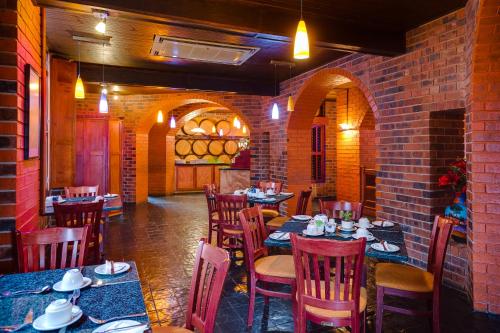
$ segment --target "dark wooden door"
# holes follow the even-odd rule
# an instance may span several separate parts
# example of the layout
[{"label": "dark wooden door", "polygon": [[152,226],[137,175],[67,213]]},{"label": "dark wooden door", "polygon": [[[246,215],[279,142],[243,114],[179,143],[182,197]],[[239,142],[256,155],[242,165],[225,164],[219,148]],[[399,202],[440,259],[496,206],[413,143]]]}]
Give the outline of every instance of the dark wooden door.
[{"label": "dark wooden door", "polygon": [[85,186],[99,185],[99,194],[106,194],[108,191],[108,177],[109,173],[108,150],[108,135],[109,127],[107,119],[82,118],[78,118],[76,126],[76,164],[75,185],[80,186],[87,185]]}]

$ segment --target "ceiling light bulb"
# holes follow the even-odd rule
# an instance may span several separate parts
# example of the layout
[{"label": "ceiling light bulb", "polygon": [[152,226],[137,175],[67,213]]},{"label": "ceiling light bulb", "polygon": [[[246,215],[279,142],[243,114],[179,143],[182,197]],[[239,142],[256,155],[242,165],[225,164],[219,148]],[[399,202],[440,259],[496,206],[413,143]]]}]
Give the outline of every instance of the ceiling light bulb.
[{"label": "ceiling light bulb", "polygon": [[298,24],[294,42],[294,59],[309,59],[309,43],[307,31],[305,21],[301,19]]},{"label": "ceiling light bulb", "polygon": [[108,95],[107,94],[108,92],[106,88],[102,88],[101,93],[102,94]]},{"label": "ceiling light bulb", "polygon": [[247,128],[246,125],[243,125],[242,132],[244,134],[248,133],[247,132]]},{"label": "ceiling light bulb", "polygon": [[342,131],[346,131],[352,129],[352,127],[347,123],[342,123],[339,125]]},{"label": "ceiling light bulb", "polygon": [[99,113],[108,113],[108,103],[107,98],[106,89],[102,89],[101,94],[99,105]]},{"label": "ceiling light bulb", "polygon": [[289,112],[293,112],[294,110],[294,103],[293,99],[291,95],[289,95],[287,105],[287,111]]},{"label": "ceiling light bulb", "polygon": [[82,79],[81,78],[79,74],[75,85],[75,98],[78,99],[84,99],[85,97],[85,91]]},{"label": "ceiling light bulb", "polygon": [[170,128],[172,129],[176,128],[176,122],[174,117],[172,114],[170,121]]},{"label": "ceiling light bulb", "polygon": [[277,103],[274,103],[272,109],[272,115],[271,115],[273,120],[275,120],[279,119],[279,111]]},{"label": "ceiling light bulb", "polygon": [[106,24],[105,19],[103,19],[95,26],[95,30],[99,32],[100,33],[104,34],[106,31]]},{"label": "ceiling light bulb", "polygon": [[163,123],[164,121],[163,114],[161,110],[159,110],[157,116],[157,123]]}]

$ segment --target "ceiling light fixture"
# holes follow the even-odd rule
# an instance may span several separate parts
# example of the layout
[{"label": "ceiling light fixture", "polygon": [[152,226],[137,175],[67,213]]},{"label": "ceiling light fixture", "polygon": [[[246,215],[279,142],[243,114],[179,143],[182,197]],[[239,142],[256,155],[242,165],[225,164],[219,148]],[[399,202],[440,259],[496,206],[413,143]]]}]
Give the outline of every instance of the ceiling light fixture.
[{"label": "ceiling light fixture", "polygon": [[164,119],[163,114],[161,110],[159,110],[157,114],[157,123],[163,123],[164,121]]},{"label": "ceiling light fixture", "polygon": [[309,42],[306,25],[303,19],[303,5],[302,0],[300,2],[300,19],[297,28],[294,43],[294,59],[309,59]]},{"label": "ceiling light fixture", "polygon": [[[291,91],[288,97],[287,106],[287,111],[289,112],[293,112],[294,110],[294,102],[291,93]],[[291,83],[292,75],[292,66],[290,63],[289,70],[289,79]]]},{"label": "ceiling light fixture", "polygon": [[105,11],[95,10],[96,9],[93,10],[94,16],[95,16],[99,18],[100,20],[95,27],[95,30],[102,34],[104,34],[106,31],[106,20],[109,14]]},{"label": "ceiling light fixture", "polygon": [[[277,102],[273,103],[271,114],[271,118],[274,120],[278,120],[279,118],[279,109],[277,103],[275,103]],[[275,83],[274,81],[275,89],[275,93],[274,95],[276,98],[277,94],[277,77],[276,64],[274,64],[274,71]]]},{"label": "ceiling light fixture", "polygon": [[233,120],[233,126],[236,128],[240,129],[241,127],[241,123],[237,116],[235,116]]},{"label": "ceiling light fixture", "polygon": [[173,112],[172,113],[170,121],[170,128],[172,129],[176,128],[176,123]]},{"label": "ceiling light fixture", "polygon": [[224,134],[222,127],[220,130],[219,128],[219,135],[221,138]]},{"label": "ceiling light fixture", "polygon": [[243,125],[242,132],[244,134],[248,133],[247,132],[247,128],[246,125]]},{"label": "ceiling light fixture", "polygon": [[215,134],[216,134],[217,130],[216,132],[216,128],[214,124],[212,127],[212,133]]},{"label": "ceiling light fixture", "polygon": [[103,47],[102,52],[102,87],[100,100],[99,105],[99,113],[108,113],[109,110],[107,98],[107,90],[105,85],[104,74],[104,44],[101,46]]},{"label": "ceiling light fixture", "polygon": [[75,86],[75,91],[74,95],[76,99],[84,99],[85,97],[85,91],[84,87],[83,82],[80,76],[80,62],[81,64],[80,55],[80,42],[78,42],[78,71],[77,80]]},{"label": "ceiling light fixture", "polygon": [[344,123],[339,124],[340,130],[341,131],[349,131],[354,129],[354,128],[349,122],[349,89],[346,89],[346,122]]}]

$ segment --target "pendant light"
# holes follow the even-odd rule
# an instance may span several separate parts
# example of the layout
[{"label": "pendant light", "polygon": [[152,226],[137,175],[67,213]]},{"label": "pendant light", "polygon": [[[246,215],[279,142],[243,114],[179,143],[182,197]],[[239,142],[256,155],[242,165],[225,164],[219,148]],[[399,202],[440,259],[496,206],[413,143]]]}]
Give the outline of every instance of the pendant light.
[{"label": "pendant light", "polygon": [[309,59],[309,43],[307,31],[305,22],[303,19],[303,5],[302,0],[300,2],[300,19],[297,28],[294,43],[294,59]]},{"label": "pendant light", "polygon": [[248,133],[247,132],[247,128],[246,125],[243,125],[242,132],[244,134]]},{"label": "pendant light", "polygon": [[237,116],[235,116],[233,120],[233,126],[236,128],[240,129],[241,127],[241,123]]},{"label": "pendant light", "polygon": [[[277,103],[275,103],[277,102],[273,103],[271,114],[271,118],[274,120],[278,120],[279,118],[279,109]],[[274,68],[275,84],[275,92],[274,96],[277,96],[277,90],[276,69],[276,65],[275,63]]]},{"label": "pendant light", "polygon": [[95,27],[95,30],[102,34],[104,34],[106,31],[106,24],[107,12],[101,12],[99,13],[93,14],[96,15],[100,18],[100,20]]},{"label": "pendant light", "polygon": [[102,87],[100,100],[99,105],[99,113],[108,113],[109,109],[108,107],[107,94],[107,90],[105,86],[104,75],[104,45],[103,43],[102,60]]},{"label": "pendant light", "polygon": [[340,129],[340,131],[348,131],[353,129],[349,122],[349,89],[346,89],[346,122],[339,125]]},{"label": "pendant light", "polygon": [[[287,106],[287,111],[289,112],[293,112],[294,110],[294,102],[291,93],[290,93],[288,97]],[[290,63],[289,70],[289,79],[291,83],[292,75],[292,66]]]},{"label": "pendant light", "polygon": [[172,129],[176,128],[176,123],[173,112],[172,113],[170,120],[170,128]]},{"label": "pendant light", "polygon": [[80,55],[80,42],[78,42],[78,71],[77,80],[75,86],[75,98],[78,99],[84,99],[85,97],[85,91],[84,87],[83,82],[80,76],[80,62],[81,64]]},{"label": "pendant light", "polygon": [[159,110],[157,114],[157,123],[163,123],[164,121],[164,119],[163,114],[161,110]]},{"label": "pendant light", "polygon": [[215,125],[213,125],[212,128],[212,134],[216,134],[217,133]]},{"label": "pendant light", "polygon": [[219,135],[221,138],[224,134],[222,127],[220,130],[219,128]]}]

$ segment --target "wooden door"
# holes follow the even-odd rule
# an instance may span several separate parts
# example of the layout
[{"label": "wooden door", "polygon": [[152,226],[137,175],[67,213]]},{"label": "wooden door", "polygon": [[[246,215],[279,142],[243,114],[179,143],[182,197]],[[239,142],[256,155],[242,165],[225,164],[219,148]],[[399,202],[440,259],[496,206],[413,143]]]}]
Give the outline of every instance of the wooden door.
[{"label": "wooden door", "polygon": [[107,119],[81,118],[77,118],[76,127],[76,164],[75,185],[80,186],[86,185],[88,186],[99,185],[99,193],[104,194],[108,192],[108,139],[109,127]]},{"label": "wooden door", "polygon": [[109,123],[109,192],[116,194],[121,194],[121,185],[122,153],[122,120],[110,120]]},{"label": "wooden door", "polygon": [[176,190],[179,191],[193,190],[195,187],[195,167],[193,166],[183,166],[177,165],[176,168]]},{"label": "wooden door", "polygon": [[203,166],[204,165],[200,165],[196,166],[196,190],[203,190],[203,185],[206,184],[212,184],[213,182],[213,165],[209,165]]}]

